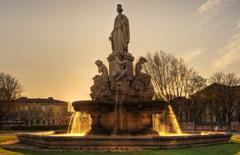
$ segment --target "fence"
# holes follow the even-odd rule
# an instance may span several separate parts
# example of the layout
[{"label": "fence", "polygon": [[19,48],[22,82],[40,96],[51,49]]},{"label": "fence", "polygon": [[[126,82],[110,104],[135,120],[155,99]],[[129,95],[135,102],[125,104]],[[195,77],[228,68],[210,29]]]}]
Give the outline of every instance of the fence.
[{"label": "fence", "polygon": [[[211,125],[196,125],[196,126],[195,128],[194,123],[190,122],[186,123],[182,122],[180,125],[182,129],[183,130],[187,131],[188,130],[195,130],[196,127],[196,130],[203,131],[227,131],[228,129],[227,125],[217,125],[216,123]],[[231,127],[231,131],[240,132],[240,124],[237,122],[232,122]]]}]

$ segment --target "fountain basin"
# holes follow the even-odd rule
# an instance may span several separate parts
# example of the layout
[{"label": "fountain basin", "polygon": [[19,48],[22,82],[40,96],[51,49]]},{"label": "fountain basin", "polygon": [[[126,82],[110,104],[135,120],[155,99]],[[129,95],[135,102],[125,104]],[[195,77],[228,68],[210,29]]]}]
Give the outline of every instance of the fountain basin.
[{"label": "fountain basin", "polygon": [[202,134],[198,133],[194,134],[174,135],[166,136],[149,136],[151,135],[145,136],[135,136],[125,135],[117,136],[97,135],[77,136],[73,136],[65,134],[56,134],[52,133],[46,134],[44,131],[43,133],[31,134],[21,134],[17,135],[20,142],[26,144],[30,144],[41,148],[52,149],[76,149],[80,150],[105,151],[121,151],[140,150],[151,149],[174,148],[180,148],[198,146],[202,146],[214,144],[228,143],[231,137],[231,134],[225,133],[220,133]]},{"label": "fountain basin", "polygon": [[[118,110],[116,111],[115,101],[77,101],[73,102],[73,106],[75,111],[80,112],[85,112],[90,114],[92,120],[91,127],[89,134],[111,134],[115,132],[117,134],[132,134],[130,135],[139,134],[158,134],[156,131],[152,130],[153,123],[152,120],[152,114],[159,114],[166,110],[169,104],[164,101],[148,100],[150,101],[123,101],[117,105]],[[117,127],[116,126],[115,122],[119,123]],[[118,118],[118,120],[114,119]]]},{"label": "fountain basin", "polygon": [[[126,112],[133,112],[150,113],[148,114],[156,113],[160,113],[165,109],[167,108],[168,104],[168,103],[164,101],[155,100],[143,101],[145,100],[141,101],[124,101],[123,100],[122,105]],[[86,100],[84,101],[76,101],[72,103],[72,107],[73,106],[75,111],[79,111],[89,113],[94,113],[98,114],[99,113],[101,114],[105,112],[110,112],[114,111],[115,101],[98,101]]]}]

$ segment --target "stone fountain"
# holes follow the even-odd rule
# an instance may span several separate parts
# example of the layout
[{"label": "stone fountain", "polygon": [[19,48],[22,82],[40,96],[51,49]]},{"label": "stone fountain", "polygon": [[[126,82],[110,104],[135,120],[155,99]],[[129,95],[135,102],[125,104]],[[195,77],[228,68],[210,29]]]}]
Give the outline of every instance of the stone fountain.
[{"label": "stone fountain", "polygon": [[94,84],[91,88],[91,93],[92,101],[77,101],[73,103],[74,110],[89,113],[92,119],[92,124],[90,132],[87,134],[138,134],[142,133],[147,134],[159,134],[152,129],[152,115],[156,113],[161,113],[166,108],[168,104],[162,101],[154,101],[152,100],[154,92],[151,82],[151,76],[142,72],[142,66],[147,60],[142,56],[135,65],[135,72],[133,66],[134,57],[132,55],[128,50],[128,45],[130,37],[128,18],[122,14],[122,8],[119,4],[117,8],[118,14],[116,18],[115,17],[114,27],[109,38],[112,46],[112,52],[108,57],[109,67],[109,71],[100,59],[95,62],[97,66],[100,74],[93,77]]},{"label": "stone fountain", "polygon": [[153,116],[167,111],[170,115],[174,113],[169,112],[169,103],[165,101],[161,101],[153,100],[154,90],[151,81],[151,76],[142,71],[142,66],[146,61],[145,57],[140,57],[134,67],[134,58],[128,49],[130,37],[129,24],[128,18],[122,14],[123,8],[120,4],[116,6],[118,14],[114,22],[114,27],[110,35],[109,40],[111,41],[112,51],[107,58],[109,65],[109,70],[100,59],[95,62],[100,74],[92,78],[94,83],[91,89],[91,96],[92,100],[86,101],[76,101],[72,104],[75,111],[89,114],[92,120],[90,129],[80,136],[76,136],[65,134],[57,134],[56,132],[32,134],[24,134],[18,135],[20,142],[34,145],[46,148],[61,149],[61,148],[70,149],[97,150],[112,150],[119,151],[133,149],[138,150],[147,149],[183,147],[205,145],[220,143],[227,143],[232,135],[225,133],[199,134],[180,134],[179,131],[171,120],[168,121],[169,131],[173,135],[169,136],[161,136],[153,127]]},{"label": "stone fountain", "polygon": [[[154,90],[151,81],[151,76],[142,72],[142,65],[147,61],[144,57],[140,57],[134,68],[133,65],[134,58],[128,49],[128,44],[130,39],[130,35],[128,18],[122,14],[123,8],[118,4],[117,9],[118,14],[114,22],[114,26],[109,38],[112,46],[112,52],[107,59],[109,63],[109,71],[100,59],[95,62],[97,66],[100,74],[93,77],[94,84],[91,88],[91,93],[92,101],[77,101],[73,103],[74,110],[89,113],[92,119],[92,124],[91,129],[87,134],[128,134],[132,135],[139,134],[158,134],[153,128],[152,118],[153,114],[158,114],[167,109],[168,103],[163,101],[153,101]],[[171,129],[174,133],[174,128]]]}]

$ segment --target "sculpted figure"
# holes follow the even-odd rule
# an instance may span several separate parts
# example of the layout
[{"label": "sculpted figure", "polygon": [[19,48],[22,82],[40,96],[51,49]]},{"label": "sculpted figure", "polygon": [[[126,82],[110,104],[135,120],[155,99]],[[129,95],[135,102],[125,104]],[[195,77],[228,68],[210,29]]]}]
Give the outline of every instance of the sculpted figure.
[{"label": "sculpted figure", "polygon": [[150,100],[152,99],[154,92],[154,90],[151,81],[151,76],[148,74],[142,72],[142,65],[148,61],[143,57],[140,57],[139,61],[136,63],[135,70],[135,78],[131,86],[132,90],[131,89],[132,93],[135,93],[139,95],[139,99],[141,99],[146,100],[144,99]]},{"label": "sculpted figure", "polygon": [[98,68],[98,72],[103,74],[101,76],[103,80],[107,80],[108,78],[108,70],[106,66],[105,66],[101,60],[96,60],[95,63],[96,64]]},{"label": "sculpted figure", "polygon": [[95,64],[96,64],[98,68],[98,72],[102,74],[98,75],[97,75],[93,78],[94,84],[91,88],[91,96],[93,99],[94,100],[98,97],[102,97],[100,96],[105,95],[108,93],[109,93],[109,86],[108,81],[109,79],[108,74],[108,70],[106,66],[105,66],[101,60],[97,60],[96,62],[95,60]]},{"label": "sculpted figure", "polygon": [[118,81],[119,80],[124,76],[127,74],[128,70],[127,63],[129,62],[125,60],[124,61],[122,56],[120,53],[119,56],[115,58],[115,61],[117,65],[116,66],[115,70],[113,74],[113,79]]},{"label": "sculpted figure", "polygon": [[144,91],[145,90],[151,89],[151,79],[150,75],[146,74],[147,73],[142,73],[142,65],[147,61],[144,57],[140,57],[139,61],[136,63],[135,70],[135,80],[133,84],[133,88],[136,90]]},{"label": "sculpted figure", "polygon": [[135,69],[135,78],[136,80],[140,80],[144,81],[144,83],[148,84],[150,81],[150,76],[148,74],[144,73],[141,72],[142,68],[142,65],[146,62],[147,62],[146,58],[142,57],[141,56],[139,60],[136,64]]},{"label": "sculpted figure", "polygon": [[127,17],[126,16],[122,14],[123,10],[121,4],[118,4],[117,6],[117,10],[118,14],[116,18],[115,18],[113,31],[111,33],[109,39],[111,41],[112,49],[113,53],[117,53],[119,52],[123,54],[127,54],[128,52],[128,45],[130,38],[129,22]]}]

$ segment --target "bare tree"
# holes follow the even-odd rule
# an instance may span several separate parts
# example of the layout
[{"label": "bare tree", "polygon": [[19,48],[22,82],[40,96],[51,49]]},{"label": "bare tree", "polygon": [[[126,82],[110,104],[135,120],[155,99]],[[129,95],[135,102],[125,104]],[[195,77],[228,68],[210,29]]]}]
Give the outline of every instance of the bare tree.
[{"label": "bare tree", "polygon": [[[173,56],[162,51],[158,52],[156,52],[153,56],[150,54],[147,55],[147,62],[145,66],[145,71],[152,76],[152,81],[155,91],[155,98],[158,99],[162,99],[166,98],[169,102],[170,101],[177,97],[183,97],[187,98],[192,94],[206,86],[206,79],[205,79],[198,74],[193,68],[189,68],[183,59],[178,59]],[[179,106],[172,103],[174,109],[177,110]]]},{"label": "bare tree", "polygon": [[23,88],[19,82],[16,78],[8,74],[2,73],[0,73],[0,124],[1,126],[1,122],[4,115],[8,115],[10,112],[12,108],[12,104],[14,100],[21,96],[22,92],[23,92]]},{"label": "bare tree", "polygon": [[239,105],[238,106],[239,102],[238,96],[239,97],[236,93],[236,89],[235,88],[240,85],[240,77],[239,77],[234,73],[229,73],[217,72],[210,78],[210,82],[212,83],[216,83],[221,85],[221,87],[216,90],[215,90],[214,94],[213,94],[216,101],[217,101],[218,106],[218,110],[220,113],[221,120],[222,119],[226,116],[227,116],[228,130],[230,131],[231,129],[232,115],[235,109],[237,109]]},{"label": "bare tree", "polygon": [[154,87],[155,91],[155,99],[166,100],[170,103],[173,108],[173,110],[176,115],[178,120],[182,121],[183,114],[185,114],[185,121],[191,121],[190,118],[194,120],[195,123],[198,118],[195,112],[197,111],[196,104],[190,104],[194,101],[188,99],[192,94],[202,89],[206,86],[206,80],[197,73],[193,68],[189,68],[183,59],[179,59],[170,54],[165,52],[161,51],[154,54],[155,55],[147,54],[147,62],[144,67],[145,71],[152,76],[152,83]]}]

